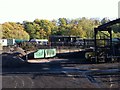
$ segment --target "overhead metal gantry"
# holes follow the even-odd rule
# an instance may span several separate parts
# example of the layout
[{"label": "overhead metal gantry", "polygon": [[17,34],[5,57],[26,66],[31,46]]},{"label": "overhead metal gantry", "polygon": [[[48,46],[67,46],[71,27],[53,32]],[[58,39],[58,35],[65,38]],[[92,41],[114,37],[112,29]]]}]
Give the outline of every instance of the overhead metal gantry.
[{"label": "overhead metal gantry", "polygon": [[[95,46],[95,62],[99,62],[99,53],[98,52],[100,48],[97,44],[97,35],[99,31],[107,31],[109,34],[109,43],[110,43],[109,47],[109,51],[108,51],[111,57],[112,57],[113,53],[112,44],[112,31],[111,26],[115,24],[120,23],[120,18],[115,20],[114,20],[99,26],[97,27],[99,28],[94,28],[94,32]],[[109,58],[110,61],[112,58]]]}]

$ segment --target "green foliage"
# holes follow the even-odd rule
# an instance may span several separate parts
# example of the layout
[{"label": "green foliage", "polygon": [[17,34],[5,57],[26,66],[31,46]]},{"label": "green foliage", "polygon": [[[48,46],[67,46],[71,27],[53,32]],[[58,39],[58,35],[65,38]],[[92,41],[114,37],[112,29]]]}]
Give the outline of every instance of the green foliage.
[{"label": "green foliage", "polygon": [[56,27],[55,27],[54,23],[48,20],[43,20],[35,19],[34,22],[24,22],[24,24],[26,32],[28,32],[30,36],[30,38],[43,39],[48,38],[51,34],[53,29],[54,31]]},{"label": "green foliage", "polygon": [[60,18],[58,19],[59,21],[58,20],[59,26],[64,27],[66,27],[67,23],[67,19],[65,18]]},{"label": "green foliage", "polygon": [[[3,30],[3,38],[8,38],[25,39],[29,39],[30,36],[30,39],[36,38],[37,39],[44,39],[49,38],[50,35],[64,35],[71,36],[69,35],[78,36],[82,38],[94,38],[94,28],[97,27],[102,24],[106,23],[110,21],[108,18],[103,18],[101,21],[97,19],[91,18],[93,19],[89,19],[84,17],[82,18],[72,19],[60,18],[57,20],[52,20],[52,21],[40,19],[35,19],[33,22],[25,21],[21,24],[20,23],[8,22],[2,24]],[[117,24],[112,26],[113,34],[113,38],[116,37],[120,37],[120,23]],[[98,36],[96,37],[100,38],[101,34],[102,33],[98,33]],[[105,34],[107,34],[106,31]]]},{"label": "green foliage", "polygon": [[95,26],[96,28],[99,24],[100,23],[96,20],[92,19],[88,19],[84,17],[80,20],[79,19],[78,25],[81,25],[84,32],[86,33],[84,37],[89,38],[93,38],[94,36],[94,31],[93,33]]},{"label": "green foliage", "polygon": [[113,33],[112,31],[113,35],[113,38],[118,38],[119,37],[120,39],[120,23],[116,24],[112,26]]}]

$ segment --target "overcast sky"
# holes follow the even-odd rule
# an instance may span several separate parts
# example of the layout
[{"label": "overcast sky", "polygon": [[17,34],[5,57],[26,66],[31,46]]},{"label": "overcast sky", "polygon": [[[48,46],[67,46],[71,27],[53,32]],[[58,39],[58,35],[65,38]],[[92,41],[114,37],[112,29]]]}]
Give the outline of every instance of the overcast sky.
[{"label": "overcast sky", "polygon": [[32,21],[37,18],[40,19],[47,19],[49,20],[61,18],[63,17],[71,19],[76,18],[84,17],[93,18],[101,18],[105,17],[112,18],[118,18],[118,3],[120,0],[0,0],[0,23],[6,22],[9,21],[17,22],[21,22],[25,20]]}]

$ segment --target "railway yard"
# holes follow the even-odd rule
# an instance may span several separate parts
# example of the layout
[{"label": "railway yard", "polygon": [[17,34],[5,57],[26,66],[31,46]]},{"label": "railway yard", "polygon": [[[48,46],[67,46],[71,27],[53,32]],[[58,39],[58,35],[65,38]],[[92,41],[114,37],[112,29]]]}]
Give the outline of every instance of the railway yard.
[{"label": "railway yard", "polygon": [[[30,46],[30,42],[27,42],[28,44],[23,45],[24,47],[15,46],[15,48],[12,48],[8,47],[2,51],[1,58],[2,56],[2,72],[0,76],[1,78],[2,76],[2,88],[55,88],[93,88],[112,89],[116,88],[118,90],[120,89],[120,38],[117,38],[115,42],[113,38],[112,37],[112,30],[110,26],[120,22],[120,18],[109,22],[98,27],[99,28],[94,28],[94,39],[89,40],[85,39],[81,41],[83,45],[74,46],[76,49],[73,50],[71,47],[73,46],[75,42],[71,42],[71,39],[76,39],[76,37],[64,36],[53,36],[50,41],[51,45],[44,45],[43,44],[44,48],[43,47],[39,45],[35,45],[36,47],[33,47],[33,49],[38,48],[34,51],[32,51],[28,53],[26,46]],[[97,36],[98,32],[102,32],[104,38],[97,39]],[[109,35],[105,39],[106,34],[105,33],[104,35],[102,31],[107,31]],[[67,46],[68,50],[67,52],[67,50],[63,50],[65,46],[66,48]],[[28,48],[32,49],[32,46]],[[70,40],[70,41],[65,42],[67,41],[65,40]]]},{"label": "railway yard", "polygon": [[[3,67],[2,70],[2,87],[5,88],[120,88],[120,63],[117,62],[113,63],[102,63],[96,64],[88,62],[84,62],[84,60],[76,59],[59,59],[55,58],[53,59],[49,59],[48,58],[49,62],[45,62],[48,60],[42,59],[40,60],[43,62],[37,63],[29,63],[25,64],[21,63],[18,64],[21,66],[10,67]],[[2,56],[2,60],[6,60],[11,58],[11,60],[17,59],[11,55],[3,54]],[[21,64],[22,64],[22,66],[20,65]],[[20,58],[16,58],[18,59]]]}]

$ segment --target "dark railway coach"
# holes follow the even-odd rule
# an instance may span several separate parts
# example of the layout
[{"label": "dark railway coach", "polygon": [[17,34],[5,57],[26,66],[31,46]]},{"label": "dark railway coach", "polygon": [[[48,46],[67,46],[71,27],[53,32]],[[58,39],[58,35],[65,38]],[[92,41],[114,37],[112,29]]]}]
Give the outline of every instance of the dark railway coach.
[{"label": "dark railway coach", "polygon": [[81,38],[80,37],[74,36],[60,36],[56,35],[58,36],[51,36],[49,37],[49,41],[50,41],[52,46],[69,46],[74,45],[77,40]]}]

